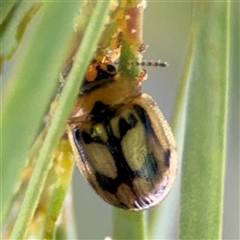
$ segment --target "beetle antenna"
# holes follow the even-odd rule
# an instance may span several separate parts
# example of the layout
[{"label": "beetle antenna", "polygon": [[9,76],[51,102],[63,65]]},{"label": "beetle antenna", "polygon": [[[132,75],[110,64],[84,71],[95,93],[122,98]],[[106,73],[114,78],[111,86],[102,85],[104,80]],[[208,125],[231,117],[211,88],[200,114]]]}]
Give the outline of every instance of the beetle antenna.
[{"label": "beetle antenna", "polygon": [[[134,62],[129,62],[126,64],[133,66],[140,66],[147,67],[151,66],[156,67],[166,67],[170,65],[166,62],[161,62],[160,60],[158,61],[150,61]],[[114,62],[115,65],[117,65],[120,63],[118,62]]]}]

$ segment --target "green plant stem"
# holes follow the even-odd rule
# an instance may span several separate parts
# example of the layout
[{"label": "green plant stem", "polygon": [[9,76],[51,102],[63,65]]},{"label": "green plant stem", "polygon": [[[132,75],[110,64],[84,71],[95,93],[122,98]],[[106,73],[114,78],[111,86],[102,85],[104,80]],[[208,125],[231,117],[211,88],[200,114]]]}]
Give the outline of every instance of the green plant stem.
[{"label": "green plant stem", "polygon": [[10,238],[13,239],[25,239],[29,224],[32,218],[47,176],[48,171],[52,163],[53,154],[61,136],[63,133],[72,107],[80,86],[80,82],[79,79],[83,79],[86,69],[92,58],[94,51],[95,50],[106,20],[103,16],[107,16],[111,2],[112,1],[106,1],[102,2],[97,2],[97,3],[84,36],[81,46],[77,54],[75,63],[64,88],[51,125],[40,153],[39,158],[30,181],[25,197],[20,210],[18,218],[14,226],[12,234]]},{"label": "green plant stem", "polygon": [[[41,128],[43,127],[43,121],[52,99],[56,92],[59,76],[67,50],[74,34],[74,19],[78,12],[79,3],[53,2],[45,2],[34,18],[35,23],[24,40],[22,45],[19,49],[19,54],[17,54],[9,69],[9,73],[3,76],[8,77],[4,85],[2,101],[1,121],[0,130],[2,138],[0,139],[1,143],[1,159],[0,163],[1,175],[1,183],[2,195],[0,199],[1,205],[0,214],[4,220],[7,217],[9,208],[19,183],[21,171],[25,168],[28,156]],[[2,48],[8,48],[8,40]]]},{"label": "green plant stem", "polygon": [[144,212],[129,212],[125,210],[117,209],[116,208],[112,211],[114,211],[114,217],[113,222],[114,234],[113,238],[114,240],[127,239],[146,239],[146,211]]}]

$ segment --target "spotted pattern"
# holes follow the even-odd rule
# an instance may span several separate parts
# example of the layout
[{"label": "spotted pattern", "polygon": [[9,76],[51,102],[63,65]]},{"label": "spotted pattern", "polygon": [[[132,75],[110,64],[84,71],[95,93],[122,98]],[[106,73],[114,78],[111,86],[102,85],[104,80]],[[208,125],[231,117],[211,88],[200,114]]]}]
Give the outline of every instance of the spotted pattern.
[{"label": "spotted pattern", "polygon": [[[158,161],[152,152],[147,151],[144,157],[144,161],[141,167],[137,170],[132,170],[123,152],[122,143],[126,134],[136,127],[137,124],[144,126],[146,133],[154,139],[154,141],[159,142],[152,127],[150,119],[146,111],[138,104],[134,104],[131,111],[125,116],[121,116],[118,111],[121,106],[117,108],[112,108],[99,101],[95,103],[90,115],[92,116],[90,129],[85,130],[78,126],[73,129],[73,136],[74,142],[77,148],[82,161],[84,165],[86,164],[87,154],[83,146],[95,143],[106,146],[113,159],[117,170],[117,175],[115,179],[104,175],[96,169],[94,169],[95,178],[101,189],[117,196],[119,188],[122,184],[126,184],[133,194],[136,202],[132,204],[135,209],[141,208],[145,208],[153,201],[147,198],[147,196],[143,197],[138,194],[133,184],[135,179],[143,179],[145,183],[148,182],[151,184],[160,167]],[[118,119],[118,124],[119,136],[115,136],[112,124],[112,120],[117,117]],[[169,167],[170,150],[164,152],[162,148],[165,167]],[[107,141],[100,132],[95,131],[95,126],[100,123],[107,136]],[[122,208],[130,208],[124,203],[119,200],[119,206]],[[94,189],[98,192],[97,188],[91,180],[89,179],[90,184],[93,185]],[[156,192],[156,196],[162,191],[160,190]],[[158,143],[160,149],[162,144]],[[146,146],[148,150],[151,147]]]}]

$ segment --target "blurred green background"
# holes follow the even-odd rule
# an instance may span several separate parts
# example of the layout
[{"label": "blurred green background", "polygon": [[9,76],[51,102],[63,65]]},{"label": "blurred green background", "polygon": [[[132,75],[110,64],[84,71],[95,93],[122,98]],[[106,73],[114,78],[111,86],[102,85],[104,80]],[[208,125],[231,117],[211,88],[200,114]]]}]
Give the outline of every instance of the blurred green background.
[{"label": "blurred green background", "polygon": [[[146,92],[152,96],[158,104],[169,123],[171,122],[178,87],[184,71],[187,54],[190,42],[192,17],[192,2],[172,2],[148,1],[144,14],[143,41],[150,46],[144,55],[143,59],[148,60],[160,60],[169,62],[169,67],[165,68],[158,68],[151,67],[147,68],[148,76],[148,80],[143,83],[143,92]],[[227,171],[225,187],[225,205],[224,216],[223,239],[239,239],[239,157],[239,63],[239,54],[237,54],[239,49],[239,19],[234,20],[234,30],[231,37],[234,38],[236,49],[234,65],[236,70],[232,73],[234,78],[238,78],[238,81],[231,81],[230,86],[231,90],[230,103],[228,139],[227,160]],[[103,239],[104,237],[112,235],[112,207],[100,199],[92,189],[85,181],[76,166],[73,182],[74,206],[74,211],[76,219],[78,234],[81,239]],[[28,44],[28,39],[25,37],[13,60],[5,64],[3,69],[3,81],[12,63],[18,60],[18,54],[22,54],[25,48]],[[235,16],[239,16],[239,1],[232,4],[232,11],[236,11]],[[172,239],[177,239],[177,228],[170,237]],[[172,221],[179,222],[176,217]],[[31,32],[31,24],[29,29]]]}]

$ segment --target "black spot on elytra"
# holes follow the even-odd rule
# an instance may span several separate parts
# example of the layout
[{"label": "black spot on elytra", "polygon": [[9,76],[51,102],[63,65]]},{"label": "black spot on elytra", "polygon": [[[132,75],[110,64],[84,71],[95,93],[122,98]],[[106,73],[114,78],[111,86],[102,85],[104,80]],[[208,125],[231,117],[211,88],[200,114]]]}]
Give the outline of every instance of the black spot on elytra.
[{"label": "black spot on elytra", "polygon": [[155,137],[155,134],[153,128],[152,128],[150,119],[146,111],[139,105],[136,104],[132,107],[135,109],[136,113],[140,119],[146,130],[148,134],[153,135],[151,136]]},{"label": "black spot on elytra", "polygon": [[139,169],[136,173],[137,176],[145,179],[149,181],[152,181],[157,172],[158,168],[157,161],[153,154],[151,153],[147,153],[146,158],[145,156],[145,161],[140,170]]},{"label": "black spot on elytra", "polygon": [[130,113],[128,117],[128,121],[132,128],[136,126],[138,120],[137,119],[134,115],[135,114]]},{"label": "black spot on elytra", "polygon": [[84,141],[85,144],[89,144],[93,142],[93,137],[92,139],[91,135],[89,135],[86,131],[82,131],[82,137]]},{"label": "black spot on elytra", "polygon": [[166,167],[170,167],[170,155],[171,153],[169,149],[167,149],[164,153],[164,164]]},{"label": "black spot on elytra", "polygon": [[128,123],[127,122],[124,118],[120,118],[119,123],[120,141],[124,137],[128,130],[130,130],[132,128],[130,124]]},{"label": "black spot on elytra", "polygon": [[108,140],[106,144],[108,148],[114,159],[118,174],[116,180],[115,178],[115,183],[114,183],[116,187],[120,186],[122,183],[126,183],[132,190],[132,182],[135,177],[135,174],[129,166],[123,154],[121,144],[121,140],[113,135],[113,134],[110,124],[106,129],[108,133]]},{"label": "black spot on elytra", "polygon": [[97,181],[99,185],[100,185],[103,190],[107,191],[112,194],[116,194],[118,186],[118,185],[114,179],[107,177],[104,175],[98,172],[96,172],[95,175]]}]

